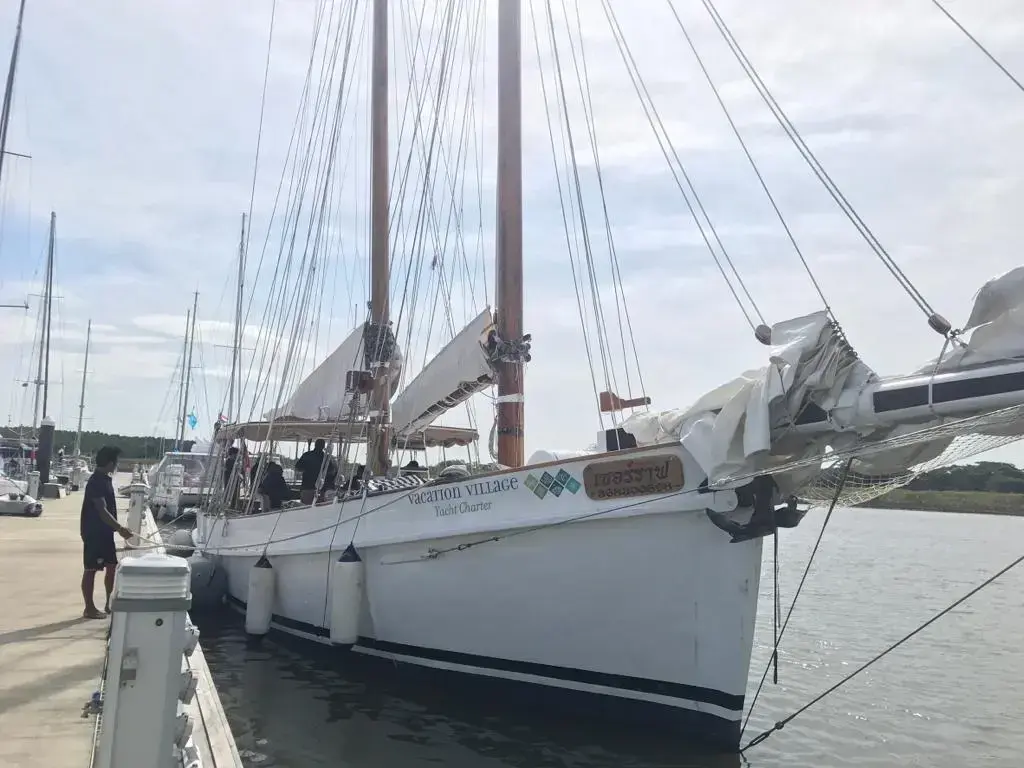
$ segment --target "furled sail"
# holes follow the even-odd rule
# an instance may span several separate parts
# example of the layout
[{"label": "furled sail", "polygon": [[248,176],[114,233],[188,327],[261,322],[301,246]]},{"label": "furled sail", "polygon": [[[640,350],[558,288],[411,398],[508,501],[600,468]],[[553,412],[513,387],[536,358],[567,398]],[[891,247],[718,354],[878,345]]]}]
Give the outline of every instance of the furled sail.
[{"label": "furled sail", "polygon": [[494,326],[491,308],[486,308],[443,348],[409,384],[392,403],[391,418],[395,433],[399,438],[428,426],[444,413],[490,385],[494,375],[487,351],[488,337]]},{"label": "furled sail", "polygon": [[[264,418],[328,421],[344,420],[350,415],[353,393],[345,391],[348,372],[366,370],[364,346],[365,325],[361,325],[354,330],[321,364],[302,381],[282,407],[266,412]],[[391,359],[389,374],[392,395],[397,388],[402,368],[401,351],[395,346]],[[366,413],[358,413],[358,417],[364,417]]]},{"label": "furled sail", "polygon": [[[988,282],[978,295],[967,329],[972,331],[969,342],[946,343],[943,356],[908,375],[881,378],[855,355],[838,327],[822,312],[778,323],[772,328],[770,366],[747,373],[707,394],[688,409],[635,414],[621,425],[641,445],[680,440],[693,454],[713,485],[744,481],[753,474],[801,464],[801,471],[786,470],[789,477],[775,476],[784,492],[803,483],[800,474],[819,474],[829,451],[853,451],[855,472],[898,473],[940,457],[963,430],[990,436],[1018,436],[1024,433],[1024,418],[1012,413],[992,424],[948,426],[957,422],[1024,405],[1024,267]],[[925,435],[921,430],[947,424],[943,434]]]}]

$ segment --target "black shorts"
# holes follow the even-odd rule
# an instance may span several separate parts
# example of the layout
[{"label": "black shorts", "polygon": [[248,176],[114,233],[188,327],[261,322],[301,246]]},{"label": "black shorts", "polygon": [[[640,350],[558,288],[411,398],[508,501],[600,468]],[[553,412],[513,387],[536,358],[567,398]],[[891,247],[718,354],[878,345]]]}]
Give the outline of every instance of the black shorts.
[{"label": "black shorts", "polygon": [[85,570],[102,570],[110,566],[116,566],[117,562],[116,548],[112,530],[110,533],[100,532],[83,536],[83,563]]}]

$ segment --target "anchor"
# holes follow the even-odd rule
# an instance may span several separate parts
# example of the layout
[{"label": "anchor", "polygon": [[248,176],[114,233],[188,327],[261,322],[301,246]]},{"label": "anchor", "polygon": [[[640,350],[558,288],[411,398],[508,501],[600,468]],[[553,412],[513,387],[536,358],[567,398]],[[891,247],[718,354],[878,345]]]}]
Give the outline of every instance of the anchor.
[{"label": "anchor", "polygon": [[778,505],[774,503],[779,488],[771,475],[758,475],[747,485],[736,490],[740,507],[753,507],[753,512],[749,520],[745,523],[734,521],[722,513],[709,508],[705,510],[710,521],[717,527],[730,535],[730,543],[736,543],[775,534],[778,528],[796,528],[807,513],[808,508],[799,508],[797,496],[789,496],[783,504]]}]

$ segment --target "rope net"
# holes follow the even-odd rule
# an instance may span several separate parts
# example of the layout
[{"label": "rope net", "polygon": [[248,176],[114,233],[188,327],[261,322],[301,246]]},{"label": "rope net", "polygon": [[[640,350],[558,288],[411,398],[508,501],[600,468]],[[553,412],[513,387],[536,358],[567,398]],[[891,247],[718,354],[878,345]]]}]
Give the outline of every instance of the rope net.
[{"label": "rope net", "polygon": [[[828,505],[835,498],[842,479],[844,463],[852,458],[852,464],[838,497],[838,505],[854,506],[871,500],[903,486],[922,474],[963,462],[972,457],[1020,440],[1024,435],[1024,405],[1017,405],[968,418],[948,421],[883,439],[863,438],[850,447],[778,465],[769,470],[776,478],[789,474],[795,495],[804,503],[814,506]],[[723,486],[753,478],[755,473],[720,480],[715,486]],[[879,471],[878,466],[887,464],[900,467],[892,471]]]}]

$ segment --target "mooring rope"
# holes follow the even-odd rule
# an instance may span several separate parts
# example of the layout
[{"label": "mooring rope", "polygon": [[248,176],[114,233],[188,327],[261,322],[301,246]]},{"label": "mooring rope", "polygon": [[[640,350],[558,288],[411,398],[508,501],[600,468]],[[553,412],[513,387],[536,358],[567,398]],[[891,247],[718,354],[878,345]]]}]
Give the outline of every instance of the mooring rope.
[{"label": "mooring rope", "polygon": [[[777,668],[777,657],[779,645],[791,618],[797,601],[801,593],[826,529],[846,483],[853,460],[852,456],[846,462],[824,521],[819,533],[788,611],[786,618],[776,636],[772,655],[766,667],[741,728],[741,737],[744,732],[761,693],[774,660]],[[778,534],[776,529],[776,539]]]},{"label": "mooring rope", "polygon": [[802,707],[753,739],[740,750],[741,754],[764,741],[774,733],[784,728],[788,723],[893,651],[962,604],[1024,561],[1024,553],[1009,564],[991,576],[927,621],[891,645],[835,684],[824,691]]}]

